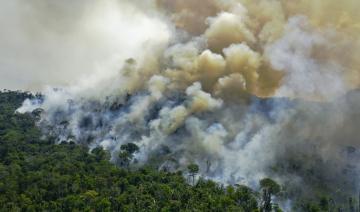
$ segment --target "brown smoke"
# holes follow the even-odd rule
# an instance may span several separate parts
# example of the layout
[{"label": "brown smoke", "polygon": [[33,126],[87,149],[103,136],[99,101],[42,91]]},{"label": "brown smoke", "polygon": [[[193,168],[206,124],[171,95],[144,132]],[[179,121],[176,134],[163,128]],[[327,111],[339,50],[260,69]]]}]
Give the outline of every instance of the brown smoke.
[{"label": "brown smoke", "polygon": [[[265,49],[287,36],[295,30],[303,31],[323,39],[319,42],[303,41],[301,36],[290,42],[303,42],[298,45],[294,44],[288,51],[299,53],[299,57],[306,56],[305,62],[317,63],[316,68],[323,69],[330,65],[339,67],[334,71],[320,71],[322,75],[329,75],[338,74],[345,91],[358,87],[360,82],[358,57],[360,53],[360,40],[359,36],[360,31],[359,16],[356,9],[359,4],[356,0],[348,0],[341,3],[334,0],[323,0],[319,1],[303,0],[288,1],[282,0],[238,0],[176,1],[159,0],[158,5],[169,12],[173,21],[177,27],[193,35],[197,35],[205,38],[208,46],[207,55],[214,53],[223,55],[226,61],[226,70],[222,71],[223,67],[218,67],[219,70],[214,72],[213,68],[208,67],[209,76],[192,65],[191,70],[182,70],[186,73],[177,73],[183,80],[206,82],[205,89],[211,91],[218,82],[214,81],[236,72],[241,74],[245,81],[247,92],[260,96],[267,96],[276,95],[276,90],[283,86],[283,82],[298,70],[284,70],[281,65],[274,67],[274,57],[270,58],[265,54]],[[314,91],[315,95],[299,94],[302,92],[297,90],[291,93],[278,95],[288,95],[292,97],[299,97],[313,99],[325,99],[339,95],[340,91],[324,97],[323,91]],[[230,46],[241,44],[255,53],[251,55],[226,56]],[[288,20],[295,16],[304,16],[307,20],[294,27],[299,29],[289,29]],[[217,61],[211,62],[208,59],[207,64],[215,64]],[[301,46],[307,42],[312,42],[307,46]],[[201,76],[193,76],[194,72]],[[234,65],[233,59],[239,64]],[[298,62],[294,60],[293,65]]]},{"label": "brown smoke", "polygon": [[181,28],[185,30],[193,35],[198,35],[202,34],[207,27],[205,22],[207,18],[215,15],[220,10],[216,5],[216,1],[212,0],[192,1],[194,0],[156,0],[159,6],[166,9],[174,22],[176,27]]}]

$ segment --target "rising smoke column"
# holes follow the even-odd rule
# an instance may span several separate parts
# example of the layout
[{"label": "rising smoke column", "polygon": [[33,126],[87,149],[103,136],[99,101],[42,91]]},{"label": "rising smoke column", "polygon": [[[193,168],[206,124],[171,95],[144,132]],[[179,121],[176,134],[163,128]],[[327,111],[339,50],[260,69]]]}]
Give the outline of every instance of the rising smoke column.
[{"label": "rising smoke column", "polygon": [[[356,108],[360,101],[357,91],[346,93],[359,87],[360,17],[355,9],[360,6],[357,1],[309,0],[284,1],[278,0],[219,0],[193,1],[167,0],[149,1],[145,11],[139,4],[112,0],[112,4],[117,6],[112,15],[101,22],[102,15],[85,16],[85,24],[90,20],[98,24],[89,25],[103,32],[118,35],[119,45],[114,51],[114,55],[123,55],[102,63],[97,71],[93,71],[73,84],[55,89],[51,86],[43,91],[44,100],[26,100],[18,112],[30,112],[37,107],[43,110],[39,124],[46,135],[56,136],[58,142],[71,140],[94,147],[99,145],[110,151],[115,163],[121,145],[130,142],[136,143],[142,149],[136,156],[140,164],[153,161],[154,155],[164,159],[157,165],[175,170],[181,169],[190,163],[195,162],[200,165],[203,176],[225,183],[242,183],[255,187],[259,179],[270,176],[287,186],[289,178],[299,183],[288,185],[297,192],[311,192],[311,187],[297,186],[323,182],[332,191],[340,189],[350,193],[358,188],[359,158],[358,127],[359,117]],[[108,22],[115,24],[116,32],[124,30],[124,38],[107,27]],[[107,11],[103,6],[94,3],[93,10]],[[127,14],[122,8],[131,8],[134,13]],[[122,44],[128,42],[132,45],[123,47]],[[134,43],[131,35],[137,36]]]}]

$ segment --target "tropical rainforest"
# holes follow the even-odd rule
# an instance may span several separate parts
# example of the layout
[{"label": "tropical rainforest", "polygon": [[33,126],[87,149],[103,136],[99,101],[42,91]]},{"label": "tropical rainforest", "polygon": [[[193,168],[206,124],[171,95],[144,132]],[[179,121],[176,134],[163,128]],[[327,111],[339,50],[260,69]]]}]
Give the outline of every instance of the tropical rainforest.
[{"label": "tropical rainforest", "polygon": [[0,0],[0,211],[162,211],[307,212],[360,212],[360,23],[360,0],[79,0]]},{"label": "tropical rainforest", "polygon": [[[16,91],[6,91],[0,92],[0,211],[7,211],[246,211],[282,211],[276,201],[286,198],[286,188],[282,188],[274,181],[270,179],[264,179],[259,182],[260,191],[255,191],[244,185],[224,185],[200,177],[193,181],[193,177],[198,174],[198,166],[191,163],[185,173],[179,172],[173,173],[165,171],[159,171],[149,164],[139,168],[133,168],[126,162],[137,149],[135,144],[123,145],[119,157],[125,162],[118,165],[109,162],[109,153],[99,147],[89,150],[88,146],[78,145],[73,142],[66,142],[55,144],[53,138],[43,138],[41,132],[35,124],[40,111],[24,114],[14,113],[26,98],[34,98],[33,94]],[[331,198],[325,195],[311,201],[296,200],[292,210],[303,211],[335,211],[335,205]],[[346,211],[356,211],[356,200],[351,198],[346,205],[337,207]]]}]

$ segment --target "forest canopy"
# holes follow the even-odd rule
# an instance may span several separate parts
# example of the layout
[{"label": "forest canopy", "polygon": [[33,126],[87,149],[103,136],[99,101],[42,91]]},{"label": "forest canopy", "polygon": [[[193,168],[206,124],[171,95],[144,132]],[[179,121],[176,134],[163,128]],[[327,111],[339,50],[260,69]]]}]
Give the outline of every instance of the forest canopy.
[{"label": "forest canopy", "polygon": [[[14,91],[2,91],[0,95],[0,211],[282,211],[273,200],[276,196],[279,202],[286,198],[286,192],[274,180],[266,178],[259,182],[260,191],[255,191],[244,185],[224,185],[196,176],[199,168],[196,164],[189,164],[187,173],[160,171],[146,165],[133,170],[128,167],[134,152],[138,151],[138,147],[131,143],[122,146],[119,156],[124,162],[117,165],[109,162],[109,154],[101,146],[90,150],[86,145],[78,145],[73,142],[64,142],[60,144],[55,144],[52,138],[43,138],[40,130],[34,125],[39,115],[38,110],[32,113],[20,114],[14,112],[26,98],[33,98],[33,94]],[[305,200],[299,200],[292,206],[295,211],[327,211],[335,206],[331,199],[325,196],[313,202]],[[350,199],[349,204],[343,208],[355,209],[356,200]]]}]

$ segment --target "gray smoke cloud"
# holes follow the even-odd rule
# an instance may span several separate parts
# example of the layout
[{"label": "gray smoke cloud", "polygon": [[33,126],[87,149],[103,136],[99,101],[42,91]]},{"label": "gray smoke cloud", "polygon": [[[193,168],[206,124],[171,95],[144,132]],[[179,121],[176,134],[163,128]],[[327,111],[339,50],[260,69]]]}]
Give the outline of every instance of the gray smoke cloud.
[{"label": "gray smoke cloud", "polygon": [[[94,147],[101,146],[110,151],[113,163],[117,163],[121,145],[130,142],[137,144],[141,151],[135,156],[139,164],[152,163],[163,169],[183,171],[190,162],[199,164],[202,176],[224,183],[242,183],[256,188],[259,178],[272,177],[288,188],[289,195],[306,195],[311,197],[313,185],[322,185],[331,192],[341,190],[345,193],[352,193],[358,188],[359,162],[360,157],[357,127],[360,119],[357,110],[360,100],[358,90],[350,91],[358,87],[359,64],[354,55],[359,55],[360,40],[355,35],[360,31],[356,21],[360,18],[351,10],[358,2],[349,0],[341,4],[345,14],[336,14],[335,0],[320,1],[315,11],[306,9],[315,8],[312,1],[300,0],[296,3],[285,1],[207,0],[198,12],[198,4],[191,1],[146,1],[146,6],[139,6],[139,2],[117,1],[78,1],[73,5],[62,2],[37,1],[24,3],[19,0],[5,4],[8,12],[16,9],[16,13],[8,13],[9,21],[2,20],[1,30],[10,29],[0,42],[0,46],[9,45],[5,50],[0,50],[1,55],[8,54],[0,64],[10,64],[0,73],[7,77],[11,70],[17,83],[21,82],[20,76],[39,87],[51,85],[42,90],[43,99],[25,100],[18,112],[25,113],[38,108],[42,109],[39,124],[45,135],[55,137],[57,142],[73,141]],[[21,63],[14,63],[5,58],[16,59]],[[14,56],[20,51],[22,55]]]},{"label": "gray smoke cloud", "polygon": [[141,57],[144,48],[150,48],[147,43],[151,39],[151,45],[164,45],[170,37],[170,30],[165,23],[155,16],[150,17],[140,8],[129,1],[100,1],[92,0],[88,1],[80,0],[72,1],[68,0],[62,1],[32,0],[34,1],[17,0],[11,1],[1,0],[0,17],[0,87],[10,89],[20,89],[41,91],[45,86],[57,86],[72,85],[78,83],[79,79],[93,80],[93,78],[103,78],[114,74],[119,65],[115,61],[121,61],[131,57]]}]

